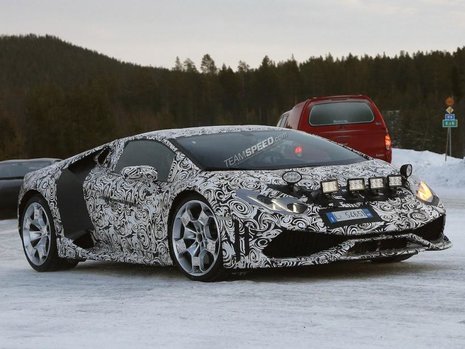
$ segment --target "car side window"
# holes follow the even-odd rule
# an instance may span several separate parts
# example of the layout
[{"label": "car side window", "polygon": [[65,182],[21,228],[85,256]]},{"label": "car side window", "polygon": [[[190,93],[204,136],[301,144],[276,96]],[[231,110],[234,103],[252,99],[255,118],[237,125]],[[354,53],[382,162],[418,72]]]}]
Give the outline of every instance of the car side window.
[{"label": "car side window", "polygon": [[99,166],[108,166],[110,160],[111,148],[107,146],[108,147],[105,147],[96,155],[95,160]]},{"label": "car side window", "polygon": [[153,166],[158,172],[158,180],[163,182],[167,180],[172,163],[175,156],[174,152],[166,146],[159,142],[151,140],[134,140],[127,143],[122,154],[119,159],[116,165],[115,171],[120,172],[124,167],[131,166]]}]

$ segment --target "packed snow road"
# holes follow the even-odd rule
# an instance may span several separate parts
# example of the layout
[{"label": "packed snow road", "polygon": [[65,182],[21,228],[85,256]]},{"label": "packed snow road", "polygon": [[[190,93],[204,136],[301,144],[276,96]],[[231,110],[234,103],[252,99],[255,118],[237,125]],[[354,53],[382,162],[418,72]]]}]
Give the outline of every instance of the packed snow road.
[{"label": "packed snow road", "polygon": [[371,263],[336,264],[293,270],[270,270],[251,273],[239,280],[216,283],[201,283],[189,281],[174,269],[86,261],[70,272],[38,273],[31,269],[24,258],[14,220],[0,221],[0,348],[108,348],[209,347],[232,348],[248,347],[303,348],[317,347],[332,348],[350,347],[379,348],[464,348],[465,342],[465,187],[458,190],[437,190],[448,208],[446,233],[455,245],[450,249],[440,252],[425,252],[401,263],[384,265]]}]

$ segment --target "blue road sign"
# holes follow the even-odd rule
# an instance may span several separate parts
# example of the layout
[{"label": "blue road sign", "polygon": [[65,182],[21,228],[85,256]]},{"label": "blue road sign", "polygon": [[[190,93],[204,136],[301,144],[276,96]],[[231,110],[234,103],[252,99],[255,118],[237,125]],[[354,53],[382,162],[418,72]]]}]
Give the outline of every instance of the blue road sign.
[{"label": "blue road sign", "polygon": [[444,117],[445,120],[452,120],[456,119],[456,118],[455,114],[446,113]]},{"label": "blue road sign", "polygon": [[458,126],[458,120],[456,119],[446,119],[442,120],[442,127],[445,128],[457,128]]}]

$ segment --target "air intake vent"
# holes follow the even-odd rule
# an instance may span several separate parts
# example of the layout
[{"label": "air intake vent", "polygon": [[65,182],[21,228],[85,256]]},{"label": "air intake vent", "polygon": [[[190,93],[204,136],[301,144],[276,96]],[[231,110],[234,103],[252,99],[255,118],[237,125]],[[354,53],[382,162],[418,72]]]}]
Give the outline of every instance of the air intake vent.
[{"label": "air intake vent", "polygon": [[407,239],[391,239],[388,237],[405,234],[414,234],[430,242],[434,242],[442,238],[445,221],[444,215],[443,216],[417,229],[385,233],[376,233],[353,236],[347,236],[335,235],[305,231],[295,231],[285,230],[270,242],[263,252],[267,257],[282,258],[292,258],[306,256],[326,250],[336,246],[346,241],[357,239],[364,239],[385,236],[387,240],[381,240],[358,243],[349,251],[353,254],[359,254],[385,250],[405,248],[411,244]]},{"label": "air intake vent", "polygon": [[348,239],[348,237],[310,232],[300,231],[293,231],[285,230],[268,244],[263,253],[269,257],[282,258],[289,258],[303,256],[307,256],[334,247]]}]

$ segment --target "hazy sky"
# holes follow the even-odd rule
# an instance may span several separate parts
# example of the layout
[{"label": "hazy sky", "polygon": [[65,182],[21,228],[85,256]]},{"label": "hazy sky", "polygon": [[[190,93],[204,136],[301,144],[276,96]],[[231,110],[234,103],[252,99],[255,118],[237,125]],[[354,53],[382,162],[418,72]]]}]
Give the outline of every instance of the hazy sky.
[{"label": "hazy sky", "polygon": [[146,65],[172,67],[177,55],[183,60],[188,57],[198,65],[203,55],[208,52],[218,65],[225,63],[235,69],[239,60],[243,60],[253,67],[258,66],[265,55],[276,61],[285,60],[293,55],[299,61],[329,53],[339,57],[350,53],[358,55],[397,54],[402,50],[409,52],[420,50],[454,50],[465,45],[465,1],[443,0],[383,0],[275,0],[173,0],[169,1],[147,0],[0,0],[0,34],[51,34],[77,45],[92,49],[121,60]]}]

